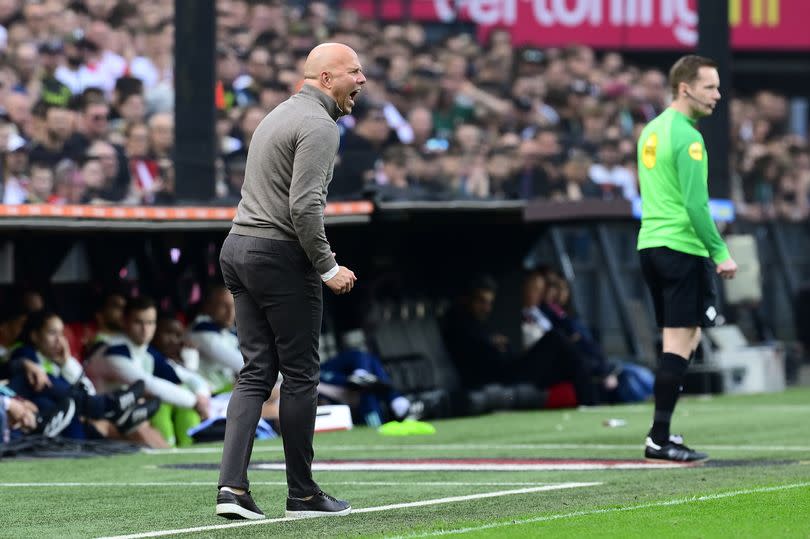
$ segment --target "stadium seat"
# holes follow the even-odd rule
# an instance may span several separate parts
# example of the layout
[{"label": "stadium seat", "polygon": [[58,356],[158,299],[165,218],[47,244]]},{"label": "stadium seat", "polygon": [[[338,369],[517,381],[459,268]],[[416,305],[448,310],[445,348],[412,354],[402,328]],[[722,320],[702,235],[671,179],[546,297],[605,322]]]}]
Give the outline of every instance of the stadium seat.
[{"label": "stadium seat", "polygon": [[96,332],[95,324],[91,322],[83,322],[70,322],[65,324],[64,333],[67,339],[73,356],[81,362],[84,360],[83,354],[86,344],[92,339]]},{"label": "stadium seat", "polygon": [[[429,302],[412,300],[375,305],[374,326],[369,329],[367,340],[372,351],[378,355],[392,378],[394,385],[410,399],[423,401],[425,408],[425,417],[441,417],[482,414],[497,410],[514,409],[536,409],[546,407],[548,395],[530,384],[517,384],[513,385],[489,384],[481,389],[465,390],[461,387],[460,377],[444,345],[436,316],[436,307]],[[558,397],[553,400],[554,408],[571,402],[565,390],[561,390]]]}]

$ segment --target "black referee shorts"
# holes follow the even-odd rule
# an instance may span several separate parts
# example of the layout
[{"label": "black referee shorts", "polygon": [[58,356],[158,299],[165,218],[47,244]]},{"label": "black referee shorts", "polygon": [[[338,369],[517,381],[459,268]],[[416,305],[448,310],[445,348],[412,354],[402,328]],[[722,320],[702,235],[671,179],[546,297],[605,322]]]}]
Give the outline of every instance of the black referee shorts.
[{"label": "black referee shorts", "polygon": [[639,250],[642,273],[652,295],[657,325],[661,328],[694,327],[710,327],[714,325],[717,314],[717,291],[714,265],[710,258],[687,254],[664,247],[657,247]]}]

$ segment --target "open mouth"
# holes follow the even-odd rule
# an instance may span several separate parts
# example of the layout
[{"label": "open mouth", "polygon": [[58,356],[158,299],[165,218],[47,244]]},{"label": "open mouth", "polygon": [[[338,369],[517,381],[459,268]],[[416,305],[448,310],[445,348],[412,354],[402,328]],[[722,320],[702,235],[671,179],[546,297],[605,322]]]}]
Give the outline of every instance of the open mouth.
[{"label": "open mouth", "polygon": [[349,95],[349,101],[351,106],[354,106],[356,96],[359,94],[360,90],[359,89],[352,91]]}]

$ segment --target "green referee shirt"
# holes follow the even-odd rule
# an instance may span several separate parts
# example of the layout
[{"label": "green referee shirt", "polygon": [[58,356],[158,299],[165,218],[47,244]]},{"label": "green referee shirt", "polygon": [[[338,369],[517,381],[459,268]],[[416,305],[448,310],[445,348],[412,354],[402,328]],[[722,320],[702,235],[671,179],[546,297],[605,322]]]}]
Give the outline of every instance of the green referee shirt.
[{"label": "green referee shirt", "polygon": [[705,257],[709,256],[718,264],[730,258],[730,254],[713,221],[708,206],[708,158],[703,139],[694,122],[685,115],[670,107],[648,124],[643,130],[638,142],[638,164],[640,191],[642,202],[642,216],[637,248],[665,247],[689,254]]}]

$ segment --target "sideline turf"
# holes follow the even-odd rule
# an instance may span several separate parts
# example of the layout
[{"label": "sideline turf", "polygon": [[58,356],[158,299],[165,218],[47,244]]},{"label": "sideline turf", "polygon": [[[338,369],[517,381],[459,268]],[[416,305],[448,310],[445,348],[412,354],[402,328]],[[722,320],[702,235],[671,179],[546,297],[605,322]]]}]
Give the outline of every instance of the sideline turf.
[{"label": "sideline turf", "polygon": [[[461,537],[648,537],[653,533],[661,537],[810,537],[810,487],[758,493],[674,505],[578,516],[528,523],[521,521],[571,513],[627,507],[757,488],[810,482],[810,439],[807,426],[810,415],[810,388],[801,388],[774,395],[684,398],[676,411],[672,429],[685,435],[687,443],[710,453],[714,462],[745,461],[747,465],[652,471],[511,472],[323,472],[315,475],[325,490],[363,507],[515,489],[521,486],[416,484],[426,482],[493,482],[539,484],[565,482],[603,482],[600,487],[544,492],[440,505],[363,514],[340,518],[278,523],[193,534],[186,537],[355,537],[406,536],[459,528],[495,525],[499,527],[474,531]],[[213,515],[217,471],[164,468],[165,464],[219,462],[219,454],[147,454],[74,460],[0,460],[0,484],[15,482],[98,482],[109,486],[14,488],[0,485],[0,537],[92,537],[227,523]],[[387,438],[367,429],[316,436],[316,459],[386,458],[639,458],[652,407],[647,404],[579,410],[509,413],[434,422],[438,434],[427,437]],[[284,485],[253,485],[253,494],[270,518],[283,516]],[[255,460],[278,461],[281,457],[279,440],[258,443]],[[253,481],[283,481],[282,471],[255,471],[250,475]],[[606,429],[601,422],[609,417],[626,419],[627,427]],[[121,482],[176,482],[177,486],[120,486]],[[348,481],[394,482],[398,485],[340,485]],[[584,444],[577,448],[536,448],[534,444]]]}]

